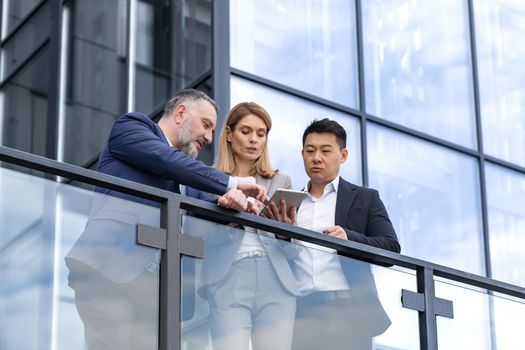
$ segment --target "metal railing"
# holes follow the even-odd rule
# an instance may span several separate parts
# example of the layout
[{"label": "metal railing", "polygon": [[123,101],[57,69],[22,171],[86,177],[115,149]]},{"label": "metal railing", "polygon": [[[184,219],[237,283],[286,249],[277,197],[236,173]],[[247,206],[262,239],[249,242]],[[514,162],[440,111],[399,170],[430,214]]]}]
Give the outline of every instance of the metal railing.
[{"label": "metal railing", "polygon": [[0,150],[0,161],[91,185],[98,186],[161,203],[161,235],[145,243],[139,233],[138,242],[161,248],[159,338],[160,349],[179,350],[181,338],[180,303],[181,254],[197,257],[202,255],[202,245],[197,238],[181,234],[181,209],[190,211],[204,218],[245,225],[284,236],[334,249],[340,255],[380,265],[395,265],[415,271],[417,282],[417,293],[402,290],[402,302],[405,307],[417,310],[419,315],[420,348],[424,350],[438,349],[436,315],[448,315],[452,310],[452,302],[436,298],[434,277],[438,276],[465,284],[525,300],[525,288],[410,257],[355,242],[342,240],[305,229],[244,213],[234,212],[216,205],[152,187],[30,154],[2,146]]}]

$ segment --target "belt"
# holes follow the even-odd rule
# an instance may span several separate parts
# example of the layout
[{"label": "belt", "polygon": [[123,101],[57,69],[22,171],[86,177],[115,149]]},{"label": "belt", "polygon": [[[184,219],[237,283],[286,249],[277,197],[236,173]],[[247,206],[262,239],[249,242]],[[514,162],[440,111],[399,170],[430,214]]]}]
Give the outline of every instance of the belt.
[{"label": "belt", "polygon": [[334,291],[325,291],[315,292],[300,298],[299,300],[306,305],[314,303],[321,303],[333,301],[343,299],[348,299],[353,298],[353,293],[349,290],[338,290]]},{"label": "belt", "polygon": [[251,257],[257,257],[266,256],[266,252],[262,250],[251,250],[253,251],[242,252],[235,255],[233,260],[234,262],[243,259]]}]

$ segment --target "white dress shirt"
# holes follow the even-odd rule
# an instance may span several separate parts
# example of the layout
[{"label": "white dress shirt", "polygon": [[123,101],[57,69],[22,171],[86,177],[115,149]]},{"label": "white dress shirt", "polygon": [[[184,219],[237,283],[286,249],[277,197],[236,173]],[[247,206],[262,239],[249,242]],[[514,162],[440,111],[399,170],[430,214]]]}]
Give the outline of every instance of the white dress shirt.
[{"label": "white dress shirt", "polygon": [[[245,227],[245,234],[243,235],[241,243],[239,247],[238,253],[242,253],[254,251],[258,250],[265,251],[264,246],[260,240],[256,229],[251,227]],[[251,183],[255,184],[256,182],[255,177],[240,177],[236,180],[246,183]]]},{"label": "white dress shirt", "polygon": [[[314,244],[296,240],[293,240],[294,243],[304,246],[295,261],[295,267],[294,271],[300,291],[300,295],[304,296],[314,292],[323,291],[345,290],[350,288],[341,268],[339,258],[335,250]],[[330,183],[325,186],[323,195],[319,198],[315,198],[308,192],[306,198],[302,201],[297,214],[297,226],[322,233],[324,229],[335,225],[335,213],[339,175]]]}]

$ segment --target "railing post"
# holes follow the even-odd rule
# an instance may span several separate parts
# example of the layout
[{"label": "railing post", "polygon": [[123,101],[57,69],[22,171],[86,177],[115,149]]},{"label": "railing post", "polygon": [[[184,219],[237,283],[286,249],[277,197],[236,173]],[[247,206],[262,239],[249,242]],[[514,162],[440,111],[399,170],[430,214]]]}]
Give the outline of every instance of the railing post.
[{"label": "railing post", "polygon": [[161,205],[161,227],[166,228],[167,232],[167,240],[166,249],[161,251],[160,281],[159,322],[159,344],[161,350],[175,350],[180,349],[181,330],[180,323],[180,282],[181,278],[180,249],[181,218],[180,211],[180,196],[172,195]]},{"label": "railing post", "polygon": [[437,333],[437,326],[434,306],[435,294],[435,286],[433,276],[433,269],[425,267],[421,267],[417,269],[417,287],[418,293],[422,293],[424,298],[424,311],[419,312],[420,345],[420,350],[438,350]]}]

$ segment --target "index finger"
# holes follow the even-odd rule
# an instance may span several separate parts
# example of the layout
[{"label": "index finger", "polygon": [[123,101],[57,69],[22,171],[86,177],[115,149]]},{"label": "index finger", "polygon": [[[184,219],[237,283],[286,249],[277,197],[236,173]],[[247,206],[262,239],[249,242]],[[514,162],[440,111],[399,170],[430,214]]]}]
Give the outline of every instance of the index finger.
[{"label": "index finger", "polygon": [[286,216],[287,210],[287,208],[286,203],[284,199],[281,199],[279,205],[279,209],[280,213],[282,216]]},{"label": "index finger", "polygon": [[338,228],[338,226],[330,226],[332,227],[328,227],[323,230],[323,233],[328,234],[329,234],[336,231]]}]

